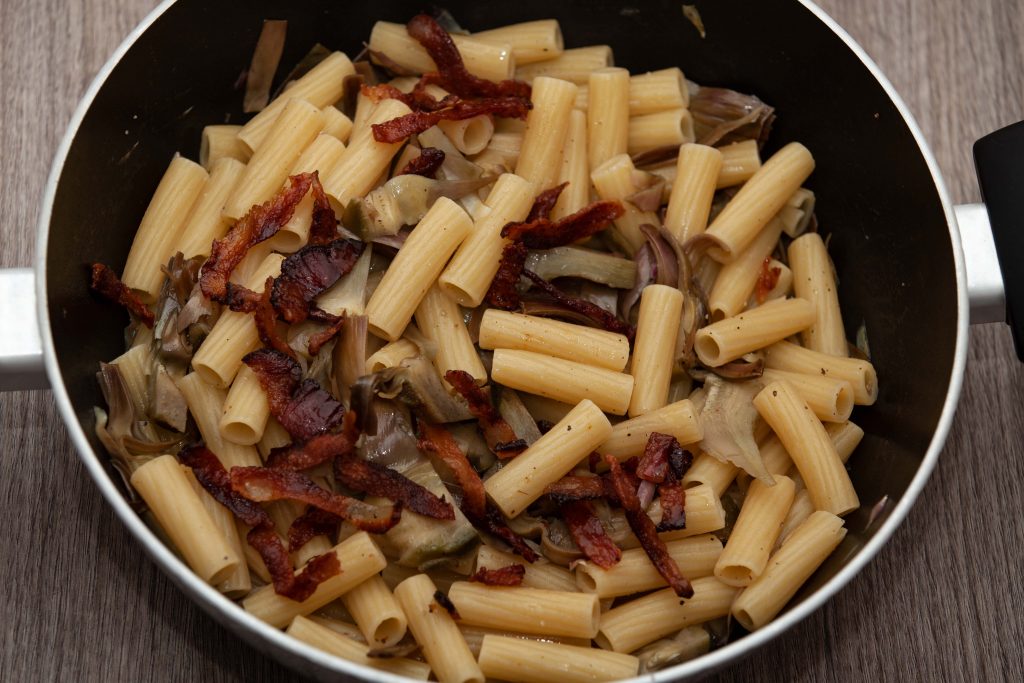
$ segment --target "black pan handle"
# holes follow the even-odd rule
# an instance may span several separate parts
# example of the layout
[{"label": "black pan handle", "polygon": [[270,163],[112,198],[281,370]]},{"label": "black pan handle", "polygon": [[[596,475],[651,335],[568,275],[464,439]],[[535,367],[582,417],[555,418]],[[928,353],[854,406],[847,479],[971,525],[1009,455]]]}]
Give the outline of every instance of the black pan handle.
[{"label": "black pan handle", "polygon": [[1011,328],[1018,357],[1024,361],[1024,265],[1021,261],[1024,257],[1024,120],[994,132],[978,140],[974,146],[974,157],[982,196],[987,210],[1004,284],[1006,304],[1006,321]]}]

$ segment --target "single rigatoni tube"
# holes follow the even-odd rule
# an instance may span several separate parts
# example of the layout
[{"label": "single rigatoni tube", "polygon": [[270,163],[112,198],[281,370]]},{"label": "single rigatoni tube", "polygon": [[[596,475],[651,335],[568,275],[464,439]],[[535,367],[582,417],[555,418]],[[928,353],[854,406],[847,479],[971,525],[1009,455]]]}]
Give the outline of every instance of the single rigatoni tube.
[{"label": "single rigatoni tube", "polygon": [[131,484],[147,504],[161,526],[192,569],[202,580],[214,585],[221,583],[235,571],[241,560],[214,522],[174,456],[162,455],[139,467],[131,476]]},{"label": "single rigatoni tube", "polygon": [[340,52],[334,52],[303,76],[292,83],[283,94],[274,100],[246,124],[237,135],[251,150],[257,150],[269,136],[276,121],[291,99],[302,99],[318,109],[333,104],[342,98],[345,77],[355,74],[355,69],[346,55]]},{"label": "single rigatoni tube", "polygon": [[723,158],[719,150],[708,146],[691,143],[680,145],[674,178],[666,212],[664,225],[675,237],[680,244],[705,231]]},{"label": "single rigatoni tube", "polygon": [[570,121],[562,152],[562,162],[557,183],[568,183],[560,195],[552,212],[552,220],[558,220],[581,210],[589,203],[590,189],[589,162],[587,154],[588,143],[587,132],[587,116],[583,111],[574,110],[570,115]]},{"label": "single rigatoni tube", "polygon": [[564,44],[559,22],[553,18],[512,24],[471,34],[474,40],[500,46],[508,45],[511,49],[516,64],[521,65],[553,59],[564,52]]},{"label": "single rigatoni tube", "polygon": [[[766,292],[760,293],[756,287],[748,300],[746,308],[750,309],[774,300],[784,298],[792,294],[793,274],[789,267],[774,258],[770,258],[766,266],[762,266],[775,280],[775,284]],[[777,271],[779,275],[773,275]]]},{"label": "single rigatoni tube", "polygon": [[494,123],[490,115],[482,114],[471,118],[455,121],[441,120],[437,125],[460,152],[466,155],[472,155],[482,152],[488,145],[494,130]]},{"label": "single rigatoni tube", "polygon": [[634,384],[629,406],[629,416],[636,417],[666,406],[671,378],[676,341],[684,298],[682,292],[674,287],[654,284],[646,287],[642,294],[631,368]]},{"label": "single rigatoni tube", "polygon": [[426,663],[406,658],[384,658],[367,656],[371,648],[350,638],[308,617],[296,616],[286,630],[287,634],[322,651],[367,667],[418,680],[428,680],[430,673],[430,666]]},{"label": "single rigatoni tube", "polygon": [[239,370],[227,393],[223,412],[219,424],[221,435],[228,441],[243,445],[253,445],[261,440],[269,415],[269,402],[257,376],[244,364]]},{"label": "single rigatoni tube", "polygon": [[481,569],[498,569],[515,564],[525,567],[521,586],[555,591],[570,592],[578,590],[576,581],[572,572],[562,566],[546,561],[538,561],[530,563],[517,556],[497,550],[483,542],[478,548],[475,567],[477,571]]},{"label": "single rigatoni tube", "polygon": [[718,273],[708,299],[713,321],[737,315],[743,310],[760,277],[765,259],[769,257],[777,245],[782,229],[781,221],[774,219],[769,222],[734,260],[722,266]]},{"label": "single rigatoni tube", "polygon": [[[229,386],[242,363],[242,358],[248,353],[259,348],[260,342],[252,314],[232,311],[223,311],[192,360],[193,369],[207,383],[223,389]],[[263,292],[267,278],[279,276],[284,257],[279,254],[270,254],[244,283],[246,287],[258,293]]]},{"label": "single rigatoni tube", "polygon": [[503,174],[498,178],[485,203],[490,211],[478,221],[438,280],[441,288],[461,305],[473,308],[481,304],[499,267],[504,246],[508,242],[501,234],[502,229],[507,223],[525,220],[536,197],[530,182],[514,174]]},{"label": "single rigatoni tube", "polygon": [[613,65],[612,49],[606,45],[596,45],[565,50],[555,58],[516,67],[515,76],[516,80],[533,81],[536,88],[536,79],[543,77],[553,78],[567,81],[580,85],[588,83],[590,72]]},{"label": "single rigatoni tube", "polygon": [[343,603],[369,644],[375,647],[385,647],[394,645],[404,637],[407,629],[407,619],[399,604],[380,575],[375,575],[346,592],[341,598]]},{"label": "single rigatoni tube", "polygon": [[787,201],[785,206],[780,211],[779,215],[784,221],[784,232],[790,237],[795,239],[804,233],[809,225],[813,214],[816,201],[813,191],[802,187],[795,191]]},{"label": "single rigatoni tube", "polygon": [[844,358],[848,356],[848,347],[839,305],[838,296],[831,260],[821,236],[816,233],[808,233],[797,238],[790,245],[788,251],[789,265],[793,272],[793,284],[795,295],[815,303],[816,320],[802,335],[804,346],[812,351]]},{"label": "single rigatoni tube", "polygon": [[628,118],[628,143],[627,150],[630,155],[636,155],[646,151],[667,147],[672,147],[694,142],[695,138],[692,116],[687,109],[679,108]]},{"label": "single rigatoni tube", "polygon": [[598,597],[591,593],[553,591],[533,588],[490,586],[473,582],[461,581],[452,584],[448,596],[456,608],[462,621],[469,624],[516,632],[587,638],[592,638],[597,634],[600,609]]},{"label": "single rigatoni tube", "polygon": [[369,319],[369,329],[376,335],[393,342],[399,338],[425,295],[434,283],[454,251],[472,229],[472,220],[460,206],[446,197],[441,197],[434,204],[410,234],[387,270],[367,304],[365,313]]},{"label": "single rigatoni tube", "polygon": [[583,400],[560,421],[524,452],[509,462],[485,482],[485,489],[499,509],[509,518],[515,517],[542,495],[546,487],[563,476],[607,439],[611,432],[611,425],[604,413],[591,401]]},{"label": "single rigatoni tube", "polygon": [[807,328],[815,319],[814,305],[807,300],[795,298],[774,301],[732,317],[726,318],[700,329],[696,334],[695,349],[700,361],[711,367],[717,367],[750,352],[770,345]]},{"label": "single rigatoni tube", "polygon": [[[179,465],[182,472],[188,480],[193,490],[197,494],[214,524],[222,534],[238,558],[245,560],[244,540],[239,533],[239,528],[233,513],[216,500],[200,485],[191,469],[184,465]],[[216,584],[216,589],[232,598],[239,598],[249,593],[253,589],[247,561],[240,561],[234,571],[221,583]]]},{"label": "single rigatoni tube", "polygon": [[682,71],[678,68],[673,67],[631,76],[629,99],[629,107],[631,116],[640,116],[673,109],[687,108],[689,104],[689,92]]},{"label": "single rigatoni tube", "polygon": [[634,254],[646,241],[638,226],[645,224],[657,225],[659,221],[656,214],[651,211],[642,211],[626,199],[640,190],[635,181],[635,168],[628,154],[620,154],[609,159],[592,171],[591,179],[599,198],[603,200],[618,200],[623,204],[624,212],[614,223],[614,235],[616,239],[629,255]]},{"label": "single rigatoni tube", "polygon": [[148,206],[133,240],[120,280],[127,286],[136,291],[144,302],[154,302],[165,278],[162,268],[178,250],[178,244],[193,205],[200,196],[209,176],[204,167],[176,154],[163,176]]},{"label": "single rigatoni tube", "polygon": [[597,650],[591,648],[487,634],[483,638],[479,659],[482,672],[487,676],[499,680],[523,683],[545,683],[556,680],[562,683],[582,683],[620,680],[634,677],[639,669],[639,659],[631,655]]},{"label": "single rigatoni tube", "polygon": [[570,323],[494,309],[487,309],[482,318],[479,335],[480,348],[492,350],[500,348],[526,350],[609,369],[615,371],[623,371],[629,358],[629,341],[624,335]]},{"label": "single rigatoni tube", "polygon": [[790,536],[785,543],[770,559],[764,573],[739,595],[732,606],[732,614],[744,628],[752,631],[762,627],[774,618],[797,591],[840,543],[847,533],[842,519],[828,512],[819,510],[810,515]]},{"label": "single rigatoni tube", "polygon": [[290,99],[270,128],[266,140],[254,153],[230,198],[225,205],[223,213],[227,218],[236,220],[248,213],[251,208],[268,200],[281,188],[302,152],[319,134],[324,124],[324,118],[319,109],[305,100]]},{"label": "single rigatoni tube", "polygon": [[349,139],[353,126],[353,122],[349,117],[332,105],[327,105],[321,109],[323,116],[324,114],[325,123],[322,133],[330,135],[334,137],[343,143]]},{"label": "single rigatoni tube", "polygon": [[684,445],[695,443],[704,438],[697,412],[689,399],[683,399],[614,425],[610,437],[597,449],[603,454],[611,455],[622,461],[641,455],[651,434],[657,432],[671,435]]},{"label": "single rigatoni tube", "polygon": [[816,509],[825,510],[837,515],[844,515],[859,507],[859,500],[843,462],[824,427],[794,387],[788,381],[774,381],[754,397],[753,403],[758,412],[772,428],[791,457],[815,503]]},{"label": "single rigatoni tube", "polygon": [[809,150],[801,144],[793,142],[787,145],[773,155],[741,188],[708,228],[707,233],[714,241],[715,246],[707,252],[719,262],[726,263],[734,259],[781,208],[813,171],[815,164],[814,159]]},{"label": "single rigatoni tube", "polygon": [[403,581],[395,587],[394,594],[406,615],[410,631],[421,647],[424,655],[438,681],[442,683],[484,683],[484,676],[479,667],[458,627],[446,609],[434,600],[438,589],[427,574],[417,574]]},{"label": "single rigatoni tube", "polygon": [[735,186],[745,182],[751,178],[762,166],[757,140],[750,139],[730,144],[718,148],[722,156],[722,163],[716,184],[717,189]]},{"label": "single rigatoni tube", "polygon": [[832,422],[845,423],[851,415],[854,403],[854,392],[852,386],[847,381],[820,375],[813,375],[767,368],[763,371],[762,380],[766,382],[785,380],[791,384],[801,398],[807,402],[816,416],[823,422]]},{"label": "single rigatoni tube", "polygon": [[722,461],[706,453],[701,452],[695,459],[684,475],[682,481],[683,485],[688,489],[694,486],[704,484],[709,486],[720,499],[739,472],[739,468],[731,463]]},{"label": "single rigatoni tube", "polygon": [[[385,54],[395,63],[406,69],[420,74],[437,70],[437,66],[422,45],[407,32],[406,25],[382,21],[377,21],[371,32],[368,46],[371,51]],[[467,70],[474,75],[487,80],[499,81],[511,78],[516,64],[510,44],[478,39],[474,36],[451,35]]]},{"label": "single rigatoni tube", "polygon": [[802,524],[809,516],[815,512],[814,504],[807,489],[800,488],[796,493],[792,504],[783,522],[782,527],[772,552],[777,551],[792,532]]},{"label": "single rigatoni tube", "polygon": [[243,127],[239,125],[209,125],[204,127],[201,136],[199,159],[202,166],[212,173],[214,163],[225,158],[231,158],[239,161],[244,164],[251,158],[252,152],[250,148],[237,137]]},{"label": "single rigatoni tube", "polygon": [[[643,549],[636,548],[623,551],[620,561],[607,570],[587,560],[577,561],[575,570],[577,584],[582,591],[594,593],[600,598],[617,597],[639,593],[666,586],[666,582]],[[711,533],[666,543],[666,549],[677,565],[682,575],[691,580],[712,574],[723,548],[721,541]]]},{"label": "single rigatoni tube", "polygon": [[209,168],[210,175],[193,206],[176,248],[187,258],[199,255],[209,256],[213,241],[222,237],[226,233],[231,221],[224,217],[222,212],[225,204],[235,189],[245,169],[245,165],[236,159],[227,157],[216,160]]},{"label": "single rigatoni tube", "polygon": [[785,518],[792,504],[795,493],[795,483],[787,477],[776,475],[774,486],[767,486],[757,479],[752,481],[728,541],[714,568],[714,575],[723,583],[739,587],[750,585],[764,570]]},{"label": "single rigatoni tube", "polygon": [[[845,464],[864,436],[864,431],[859,426],[852,422],[828,423],[824,425],[827,434],[841,461]],[[791,472],[794,468],[793,462],[785,447],[775,434],[772,434],[759,445],[760,454],[766,469],[774,476]]]},{"label": "single rigatoni tube", "polygon": [[869,361],[852,358],[844,358],[811,350],[786,341],[781,341],[766,349],[766,367],[781,370],[815,376],[827,377],[848,381],[853,388],[855,405],[872,405],[877,398],[878,392],[877,374],[874,367]]},{"label": "single rigatoni tube", "polygon": [[[339,160],[346,149],[344,144],[335,137],[322,132],[305,148],[288,175],[304,173],[318,172],[320,178],[330,171]],[[269,241],[275,250],[287,253],[294,252],[307,244],[312,222],[313,206],[312,191],[308,191],[296,206],[291,217]]]},{"label": "single rigatoni tube", "polygon": [[385,172],[394,156],[404,144],[404,140],[393,143],[376,142],[372,134],[372,126],[410,113],[410,108],[399,100],[388,99],[379,103],[373,110],[363,130],[354,129],[349,143],[344,152],[329,171],[322,174],[320,179],[336,213],[341,214],[352,199],[362,197],[375,187],[380,176]]},{"label": "single rigatoni tube", "polygon": [[366,362],[366,374],[372,374],[384,369],[398,366],[403,360],[419,355],[419,349],[415,343],[403,338],[387,344],[371,355]]},{"label": "single rigatoni tube", "polygon": [[312,595],[301,603],[277,594],[271,584],[255,591],[243,601],[243,607],[251,614],[276,628],[283,628],[299,615],[307,615],[341,596],[370,577],[381,571],[388,562],[376,544],[366,532],[359,532],[332,548],[342,568],[341,572],[320,583]]},{"label": "single rigatoni tube", "polygon": [[461,370],[469,373],[476,381],[477,385],[485,385],[488,379],[487,372],[471,338],[458,304],[450,298],[435,284],[425,294],[415,312],[415,319],[417,326],[424,335],[436,344],[437,351],[433,361],[442,379],[449,370]]},{"label": "single rigatoni tube", "polygon": [[474,157],[473,162],[483,167],[490,165],[494,167],[500,167],[506,171],[515,167],[521,147],[522,139],[522,133],[515,133],[504,132],[493,134],[485,150]]},{"label": "single rigatoni tube", "polygon": [[630,125],[628,95],[630,84],[630,78],[628,70],[616,67],[609,67],[593,71],[589,77],[587,119],[588,162],[592,171],[613,156],[626,153],[629,140]]},{"label": "single rigatoni tube", "polygon": [[601,648],[618,652],[631,652],[657,639],[690,626],[699,624],[727,615],[738,590],[721,582],[713,576],[696,578],[691,583],[694,593],[692,597],[682,601],[670,587],[636,599],[607,611],[601,616],[600,631],[595,640]]},{"label": "single rigatoni tube", "polygon": [[242,445],[223,439],[220,428],[220,422],[227,396],[226,390],[207,384],[195,371],[175,381],[177,387],[184,397],[205,444],[217,457],[226,470],[238,466],[261,466],[260,457],[255,447],[248,445]]},{"label": "single rigatoni tube", "polygon": [[627,374],[529,351],[509,349],[495,349],[492,361],[492,377],[496,382],[518,390],[543,396],[567,403],[573,404],[585,399],[592,401],[603,410],[616,415],[623,415],[627,412],[634,384],[634,378]]},{"label": "single rigatoni tube", "polygon": [[541,76],[534,81],[531,98],[533,106],[528,115],[520,152],[515,171],[518,176],[532,183],[535,195],[554,186],[560,171],[563,145],[567,134],[577,86],[567,81]]},{"label": "single rigatoni tube", "polygon": [[[687,538],[722,529],[725,525],[725,512],[719,497],[709,485],[701,484],[686,489],[684,508],[686,523],[686,528],[672,531],[659,533],[659,537],[666,542]],[[659,498],[651,506],[648,510],[649,516],[656,522],[660,522],[662,514]]]}]

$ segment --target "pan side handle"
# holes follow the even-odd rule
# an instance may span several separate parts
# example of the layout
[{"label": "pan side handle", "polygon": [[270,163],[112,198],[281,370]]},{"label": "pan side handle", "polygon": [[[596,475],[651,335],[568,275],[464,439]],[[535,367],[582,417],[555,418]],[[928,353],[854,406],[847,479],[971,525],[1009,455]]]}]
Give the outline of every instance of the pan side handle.
[{"label": "pan side handle", "polygon": [[35,276],[31,268],[15,268],[11,269],[0,269],[0,391],[9,391],[33,389],[44,389],[49,387],[43,360],[43,354],[36,313]]},{"label": "pan side handle", "polygon": [[1000,271],[1005,290],[1005,320],[1011,328],[1018,357],[1024,360],[1024,122],[1020,122],[988,134],[974,144],[974,156],[979,183],[1000,269],[990,265],[992,271]]}]

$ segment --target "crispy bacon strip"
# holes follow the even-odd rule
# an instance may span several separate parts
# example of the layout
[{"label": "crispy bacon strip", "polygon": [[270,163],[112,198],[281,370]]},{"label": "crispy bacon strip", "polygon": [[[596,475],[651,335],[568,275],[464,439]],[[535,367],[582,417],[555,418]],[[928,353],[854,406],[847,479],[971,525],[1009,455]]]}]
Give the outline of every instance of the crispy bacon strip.
[{"label": "crispy bacon strip", "polygon": [[294,360],[297,356],[282,336],[278,326],[277,313],[274,309],[272,302],[272,296],[273,278],[268,277],[265,282],[263,294],[259,296],[254,312],[254,323],[261,341],[266,346]]},{"label": "crispy bacon strip", "polygon": [[527,446],[525,441],[517,437],[512,428],[493,405],[489,397],[476,383],[475,379],[467,372],[460,370],[451,370],[445,373],[445,378],[467,402],[470,411],[477,419],[489,449],[502,459],[510,459],[520,454]]},{"label": "crispy bacon strip", "polygon": [[499,509],[492,503],[488,501],[483,515],[478,515],[464,506],[460,505],[461,509],[470,523],[479,530],[497,537],[509,545],[513,552],[531,563],[537,561],[540,557],[526,541],[509,527]]},{"label": "crispy bacon strip", "polygon": [[314,537],[322,535],[332,538],[336,535],[342,521],[338,516],[314,507],[309,507],[305,512],[293,521],[288,531],[288,540],[289,552],[294,552],[300,549]]},{"label": "crispy bacon strip", "polygon": [[342,430],[338,433],[319,434],[304,443],[272,449],[266,465],[271,468],[295,471],[310,469],[334,458],[349,455],[353,450],[359,437],[359,431],[356,425],[356,414],[352,411],[347,411],[342,421]]},{"label": "crispy bacon strip", "polygon": [[675,476],[673,472],[669,470],[671,482],[667,480],[658,487],[658,491],[662,509],[662,518],[655,529],[660,532],[684,529],[686,525],[685,512],[685,491],[681,483]]},{"label": "crispy bacon strip", "polygon": [[600,328],[625,335],[632,344],[636,332],[635,328],[599,306],[588,301],[565,294],[551,283],[529,270],[524,270],[523,274],[558,303],[584,316],[595,323]]},{"label": "crispy bacon strip", "polygon": [[271,413],[296,441],[306,442],[318,435],[328,431],[342,422],[345,416],[345,408],[314,380],[308,379],[300,383],[302,372],[297,362],[279,351],[271,349],[260,349],[244,356],[243,362],[254,371],[267,395]]},{"label": "crispy bacon strip", "polygon": [[659,484],[663,482],[669,469],[669,454],[677,449],[682,454],[682,449],[677,440],[670,435],[653,432],[648,439],[644,452],[637,466],[636,473],[639,478],[654,483]]},{"label": "crispy bacon strip", "polygon": [[449,520],[455,519],[454,509],[452,504],[394,470],[384,466],[364,460],[351,454],[335,458],[334,467],[335,480],[347,487],[356,491],[402,503],[409,510],[434,519]]},{"label": "crispy bacon strip", "polygon": [[418,14],[407,23],[407,32],[423,46],[438,67],[438,72],[425,74],[423,81],[437,83],[446,90],[461,97],[493,97],[510,96],[524,98],[530,98],[530,87],[526,82],[507,80],[496,83],[472,75],[465,67],[461,54],[448,33],[437,21],[427,14]]},{"label": "crispy bacon strip", "polygon": [[262,205],[253,206],[246,215],[233,226],[224,237],[213,242],[211,253],[203,267],[200,277],[201,290],[208,299],[227,304],[229,278],[234,269],[243,259],[250,247],[272,237],[291,217],[295,208],[313,184],[320,185],[316,172],[291,176],[287,186]]},{"label": "crispy bacon strip", "polygon": [[482,481],[448,430],[441,426],[431,424],[425,421],[419,421],[420,435],[418,446],[421,450],[433,453],[451,470],[463,492],[463,509],[471,512],[482,519],[486,514],[486,496]]},{"label": "crispy bacon strip", "polygon": [[763,261],[756,284],[756,299],[758,304],[763,304],[770,292],[777,286],[781,273],[781,267],[770,267],[771,257],[767,256]]},{"label": "crispy bacon strip", "polygon": [[318,171],[314,171],[310,187],[310,191],[313,201],[312,221],[308,241],[309,245],[322,245],[330,243],[337,239],[337,228],[338,222],[337,217],[328,199],[325,191],[319,179]]},{"label": "crispy bacon strip", "polygon": [[297,601],[308,599],[322,581],[340,572],[341,568],[335,553],[331,552],[312,559],[298,575],[293,570],[291,560],[267,513],[257,504],[243,497],[232,489],[230,477],[214,454],[201,444],[184,449],[179,455],[180,460],[192,469],[199,484],[218,501],[232,512],[241,522],[251,528],[247,536],[247,542],[259,553],[271,575],[276,593]]},{"label": "crispy bacon strip", "polygon": [[233,490],[250,500],[258,502],[270,502],[278,500],[296,500],[336,515],[348,521],[358,528],[373,533],[384,533],[400,521],[402,504],[398,503],[384,510],[355,499],[323,489],[302,473],[262,467],[233,467],[230,473],[230,479]]},{"label": "crispy bacon strip", "polygon": [[636,493],[636,488],[624,474],[623,468],[615,457],[605,454],[604,459],[610,469],[608,479],[623,510],[631,529],[637,537],[649,558],[670,587],[682,598],[688,598],[694,596],[691,584],[681,573],[675,561],[668,552],[664,543],[658,535],[654,523],[640,506]]},{"label": "crispy bacon strip", "polygon": [[276,593],[299,602],[303,601],[310,597],[322,582],[341,572],[341,566],[336,554],[333,550],[310,559],[300,572],[295,573],[292,568],[291,559],[280,537],[273,528],[260,527],[251,529],[247,535],[247,541],[260,555],[271,576]]},{"label": "crispy bacon strip", "polygon": [[282,319],[291,324],[300,322],[309,317],[310,307],[316,297],[339,280],[344,275],[349,272],[363,252],[365,244],[359,241],[341,239],[322,245],[307,245],[289,256],[282,262],[281,275],[273,281],[271,300],[275,310]]},{"label": "crispy bacon strip", "polygon": [[562,518],[566,523],[576,544],[588,559],[604,569],[608,569],[618,563],[621,558],[621,551],[610,537],[597,517],[590,502],[585,500],[567,503],[561,506]]},{"label": "crispy bacon strip", "polygon": [[[433,596],[436,604],[445,610],[452,618],[457,620],[461,618],[454,604],[446,594],[440,590],[436,590]],[[431,612],[434,606],[430,606]]]},{"label": "crispy bacon strip", "polygon": [[106,298],[124,307],[134,316],[143,322],[147,327],[152,328],[154,324],[154,314],[139,298],[132,290],[125,285],[109,267],[101,263],[93,263],[91,274],[91,289]]},{"label": "crispy bacon strip", "polygon": [[509,242],[504,247],[498,269],[491,283],[486,296],[488,302],[491,306],[505,310],[513,310],[520,307],[521,299],[517,286],[525,267],[528,251],[525,245],[520,242]]},{"label": "crispy bacon strip", "polygon": [[536,553],[521,537],[508,527],[500,511],[487,499],[481,479],[449,432],[443,427],[420,421],[420,435],[418,446],[421,450],[433,453],[451,470],[462,492],[462,496],[455,498],[459,508],[474,527],[484,532],[489,533],[506,542],[515,552],[531,563],[539,559]]},{"label": "crispy bacon strip", "polygon": [[536,221],[549,219],[550,215],[560,196],[569,183],[567,181],[544,191],[536,197],[526,220],[527,223]]},{"label": "crispy bacon strip", "polygon": [[423,147],[419,156],[409,161],[403,169],[397,175],[413,174],[433,179],[442,165],[445,159],[445,155],[444,151],[433,147]]},{"label": "crispy bacon strip", "polygon": [[497,586],[517,586],[521,585],[525,574],[526,567],[518,564],[513,564],[496,569],[480,568],[468,579],[472,582],[479,582],[486,585]]},{"label": "crispy bacon strip", "polygon": [[344,326],[347,318],[344,314],[336,317],[335,321],[330,323],[321,331],[310,336],[308,340],[307,347],[308,351],[311,356],[316,356],[324,345],[337,336]]},{"label": "crispy bacon strip", "polygon": [[598,201],[587,206],[577,212],[558,221],[553,222],[545,217],[518,223],[510,223],[502,228],[502,236],[517,241],[521,241],[530,249],[548,249],[566,245],[591,236],[604,229],[614,220],[621,216],[624,210],[622,204],[617,201]]},{"label": "crispy bacon strip", "polygon": [[529,101],[518,97],[495,97],[491,98],[466,100],[445,98],[448,102],[445,106],[429,111],[413,111],[408,114],[371,126],[374,139],[382,143],[395,143],[427,130],[442,120],[463,120],[484,114],[505,118],[525,119],[531,107]]},{"label": "crispy bacon strip", "polygon": [[556,502],[563,505],[577,501],[590,500],[613,495],[603,477],[590,477],[569,475],[547,486],[544,492]]}]

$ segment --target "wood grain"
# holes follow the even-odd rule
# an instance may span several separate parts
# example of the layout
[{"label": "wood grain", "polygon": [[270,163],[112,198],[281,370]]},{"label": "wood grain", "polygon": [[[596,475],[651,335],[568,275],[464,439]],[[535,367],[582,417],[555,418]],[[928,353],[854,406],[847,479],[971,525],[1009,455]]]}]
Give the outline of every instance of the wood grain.
[{"label": "wood grain", "polygon": [[[1020,511],[1024,473],[1024,368],[1015,360],[1007,328],[997,325],[972,329],[970,355],[961,404],[948,445],[927,488],[907,520],[874,562],[821,610],[773,644],[720,676],[722,681],[1024,680],[1020,643],[1024,641],[1024,583],[1018,579],[1024,535]],[[0,651],[0,680],[44,680],[285,681],[295,676],[232,637],[185,599],[144,556],[106,507],[72,450],[48,392],[0,395],[0,509],[7,538],[0,556],[0,601],[6,608]],[[1024,5],[1014,0],[928,0],[828,0],[821,3],[874,57],[918,118],[957,203],[979,200],[970,148],[977,137],[1024,116]],[[0,179],[0,266],[28,265],[31,261],[39,201],[52,156],[78,98],[114,47],[154,4],[154,0],[3,0],[0,4]]]}]

